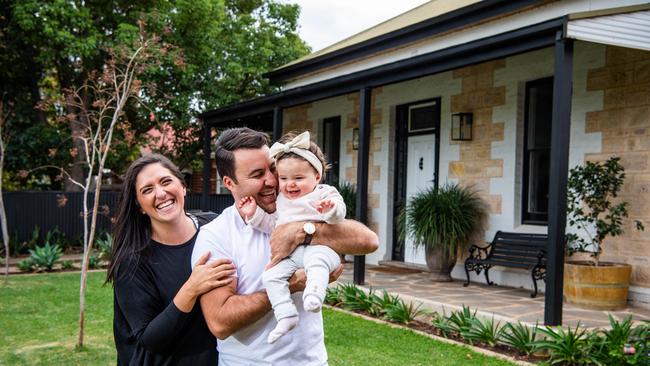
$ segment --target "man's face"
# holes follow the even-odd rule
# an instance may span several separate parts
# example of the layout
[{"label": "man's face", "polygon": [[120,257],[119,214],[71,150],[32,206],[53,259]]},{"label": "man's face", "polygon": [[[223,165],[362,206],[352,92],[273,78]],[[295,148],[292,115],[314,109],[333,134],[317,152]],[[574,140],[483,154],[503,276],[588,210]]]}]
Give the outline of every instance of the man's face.
[{"label": "man's face", "polygon": [[243,197],[250,196],[254,198],[258,205],[267,212],[271,213],[276,211],[277,185],[277,180],[274,170],[274,164],[268,153],[269,149],[266,145],[258,149],[238,149],[233,152],[235,159],[235,175],[237,183],[231,180],[226,185],[232,193],[237,202]]}]

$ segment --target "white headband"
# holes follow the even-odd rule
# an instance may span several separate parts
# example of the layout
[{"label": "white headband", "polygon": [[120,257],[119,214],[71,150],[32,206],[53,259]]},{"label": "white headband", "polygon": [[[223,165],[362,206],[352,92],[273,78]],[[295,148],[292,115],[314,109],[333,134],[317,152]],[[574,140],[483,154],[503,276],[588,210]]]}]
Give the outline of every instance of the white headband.
[{"label": "white headband", "polygon": [[321,176],[323,172],[323,167],[321,161],[309,150],[310,146],[310,135],[308,131],[305,131],[290,141],[284,144],[277,142],[272,145],[269,152],[269,156],[274,160],[279,154],[292,153],[297,154],[309,162]]}]

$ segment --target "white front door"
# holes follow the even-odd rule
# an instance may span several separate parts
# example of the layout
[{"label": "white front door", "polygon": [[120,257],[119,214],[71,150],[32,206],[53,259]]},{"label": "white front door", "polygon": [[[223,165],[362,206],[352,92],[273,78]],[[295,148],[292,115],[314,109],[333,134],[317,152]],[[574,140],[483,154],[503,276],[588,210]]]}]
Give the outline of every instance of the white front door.
[{"label": "white front door", "polygon": [[[410,201],[411,197],[419,191],[433,187],[435,175],[435,134],[408,136],[407,147],[407,161],[406,194],[407,202]],[[405,262],[425,264],[424,250],[420,249],[416,250],[412,238],[407,238],[405,243],[404,258]]]}]

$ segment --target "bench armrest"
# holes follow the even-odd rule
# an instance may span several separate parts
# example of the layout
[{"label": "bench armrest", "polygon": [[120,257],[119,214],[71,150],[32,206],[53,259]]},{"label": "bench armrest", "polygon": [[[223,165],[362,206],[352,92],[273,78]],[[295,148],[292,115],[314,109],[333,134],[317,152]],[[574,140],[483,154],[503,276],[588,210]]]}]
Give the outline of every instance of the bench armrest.
[{"label": "bench armrest", "polygon": [[483,260],[488,258],[486,257],[488,257],[491,250],[492,244],[490,244],[485,247],[481,247],[476,245],[471,245],[469,249],[469,257],[473,259]]}]

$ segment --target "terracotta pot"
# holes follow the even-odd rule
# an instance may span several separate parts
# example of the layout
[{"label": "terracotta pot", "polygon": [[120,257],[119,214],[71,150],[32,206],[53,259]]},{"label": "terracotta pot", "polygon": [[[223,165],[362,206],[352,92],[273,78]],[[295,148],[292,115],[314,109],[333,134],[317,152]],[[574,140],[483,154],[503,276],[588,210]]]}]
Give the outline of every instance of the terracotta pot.
[{"label": "terracotta pot", "polygon": [[627,264],[601,262],[599,266],[594,266],[587,261],[576,261],[574,262],[565,262],[564,267],[564,295],[567,303],[574,304],[584,308],[602,310],[615,310],[627,307],[627,301],[631,270],[631,266]]},{"label": "terracotta pot", "polygon": [[443,251],[439,248],[431,248],[427,247],[425,250],[425,257],[427,265],[431,274],[430,277],[432,281],[439,282],[448,282],[452,281],[450,273],[456,262],[456,257],[455,255],[450,258],[443,256]]}]

